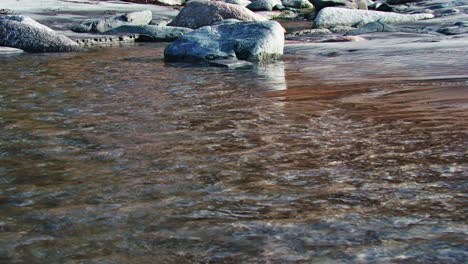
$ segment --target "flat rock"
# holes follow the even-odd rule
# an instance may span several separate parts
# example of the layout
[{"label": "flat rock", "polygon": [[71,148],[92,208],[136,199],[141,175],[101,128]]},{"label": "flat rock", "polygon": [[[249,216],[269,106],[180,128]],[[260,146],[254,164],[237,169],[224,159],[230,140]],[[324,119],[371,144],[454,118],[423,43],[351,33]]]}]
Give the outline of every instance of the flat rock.
[{"label": "flat rock", "polygon": [[321,10],[318,14],[315,20],[315,27],[320,28],[331,28],[339,26],[347,26],[356,27],[377,21],[388,24],[412,22],[423,19],[429,19],[435,17],[431,14],[400,14],[388,12],[361,10],[348,9],[329,7]]},{"label": "flat rock", "polygon": [[71,31],[83,33],[86,32],[103,33],[118,27],[128,25],[147,25],[151,22],[152,18],[152,12],[148,10],[133,12],[122,14],[117,15],[106,18],[89,20],[73,26],[71,27]]},{"label": "flat rock", "polygon": [[139,36],[138,41],[160,41],[164,42],[173,41],[183,35],[192,31],[192,29],[180,27],[163,26],[151,25],[146,25],[138,26],[129,25],[125,26],[122,26],[109,31],[104,32],[107,34],[115,35],[126,34],[138,34]]},{"label": "flat rock", "polygon": [[217,24],[200,28],[184,35],[168,46],[163,53],[166,61],[194,62],[207,61],[219,59],[231,59],[244,60],[252,62],[266,62],[275,60],[283,54],[284,44],[284,29],[278,22],[274,21],[248,22],[241,22],[232,20],[228,20]]},{"label": "flat rock", "polygon": [[27,52],[67,52],[81,50],[78,44],[72,40],[35,21],[29,17],[17,15],[2,15],[0,18],[0,46],[15,48],[23,50]]},{"label": "flat rock", "polygon": [[203,0],[194,0],[187,3],[187,4],[180,12],[175,19],[170,22],[167,26],[185,27],[195,29],[205,26],[212,25],[217,22],[227,19],[236,19],[242,21],[266,21],[267,19],[260,15],[256,14],[250,10],[240,5],[231,4],[217,1]]}]

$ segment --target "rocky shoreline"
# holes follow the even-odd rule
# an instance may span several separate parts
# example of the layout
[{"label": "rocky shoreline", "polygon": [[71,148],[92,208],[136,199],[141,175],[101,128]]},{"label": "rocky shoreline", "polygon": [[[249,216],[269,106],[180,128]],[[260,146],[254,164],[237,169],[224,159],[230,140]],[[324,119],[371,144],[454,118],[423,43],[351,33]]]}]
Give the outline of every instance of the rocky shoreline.
[{"label": "rocky shoreline", "polygon": [[173,61],[184,61],[199,62],[217,60],[243,60],[262,63],[278,59],[283,53],[284,46],[307,45],[313,53],[319,43],[328,43],[331,51],[343,44],[332,44],[338,42],[362,42],[362,47],[372,47],[375,40],[386,38],[389,43],[397,43],[404,46],[413,42],[438,43],[459,42],[468,38],[468,1],[446,1],[442,0],[424,1],[404,1],[336,0],[328,1],[314,0],[310,2],[306,0],[296,1],[284,0],[228,1],[194,0],[186,2],[176,1],[114,1],[110,3],[106,1],[91,1],[85,0],[70,4],[64,1],[49,0],[39,5],[24,0],[18,1],[8,0],[0,6],[3,10],[0,19],[0,46],[9,48],[0,48],[10,55],[12,47],[29,52],[58,52],[83,50],[84,47],[101,46],[132,41],[172,42],[165,53],[166,59]]}]

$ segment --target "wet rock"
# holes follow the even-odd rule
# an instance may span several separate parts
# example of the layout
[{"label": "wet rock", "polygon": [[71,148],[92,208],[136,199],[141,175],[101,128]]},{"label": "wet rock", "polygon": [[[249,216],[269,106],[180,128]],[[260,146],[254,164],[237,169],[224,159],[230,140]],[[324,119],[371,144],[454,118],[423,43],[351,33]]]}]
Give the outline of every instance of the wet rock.
[{"label": "wet rock", "polygon": [[247,6],[248,9],[256,11],[271,11],[274,9],[282,9],[282,4],[281,0],[253,0],[252,3]]},{"label": "wet rock", "polygon": [[72,31],[82,33],[86,32],[103,33],[118,27],[126,25],[147,25],[151,22],[152,18],[152,12],[148,10],[133,12],[129,13],[116,15],[108,18],[88,20],[76,25],[72,26],[71,29]]},{"label": "wet rock", "polygon": [[329,7],[331,8],[326,8],[320,11],[315,20],[315,27],[320,28],[330,28],[338,26],[348,26],[355,27],[378,21],[389,24],[396,23],[412,22],[423,19],[429,19],[435,17],[431,14],[412,14],[410,15],[375,11],[357,10]]},{"label": "wet rock", "polygon": [[281,0],[282,4],[284,7],[297,8],[299,9],[304,8],[311,8],[313,5],[307,0]]},{"label": "wet rock", "polygon": [[135,26],[130,25],[128,26],[122,26],[104,33],[109,34],[115,35],[126,34],[138,34],[139,36],[138,40],[143,41],[163,41],[161,42],[169,41],[173,41],[185,34],[192,31],[192,29],[180,27],[162,26],[151,25]]},{"label": "wet rock", "polygon": [[384,23],[378,22],[371,22],[360,28],[349,31],[344,35],[347,36],[353,36],[378,32],[396,32],[399,30],[395,27]]},{"label": "wet rock", "polygon": [[207,0],[195,0],[189,2],[181,11],[174,20],[169,23],[168,26],[185,27],[195,29],[205,26],[212,25],[217,22],[227,19],[236,19],[242,21],[266,21],[267,19],[242,6],[215,1]]},{"label": "wet rock", "polygon": [[274,21],[252,22],[242,22],[230,20],[210,26],[206,26],[184,35],[171,44],[164,50],[165,61],[187,61],[191,62],[202,61],[206,61],[218,59],[233,59],[244,60],[252,62],[266,62],[274,60],[278,58],[283,54],[284,42],[284,30],[280,24]]},{"label": "wet rock", "polygon": [[240,5],[245,7],[246,6],[247,6],[252,3],[251,1],[247,0],[225,0],[224,2],[226,3]]},{"label": "wet rock", "polygon": [[27,52],[61,52],[76,51],[80,49],[78,44],[72,40],[35,21],[29,17],[16,15],[4,15],[0,17],[0,46],[15,48],[23,50]]},{"label": "wet rock", "polygon": [[253,67],[254,64],[250,62],[242,60],[226,59],[219,59],[217,60],[213,60],[209,61],[209,65],[215,67],[226,68],[230,69],[245,68]]}]

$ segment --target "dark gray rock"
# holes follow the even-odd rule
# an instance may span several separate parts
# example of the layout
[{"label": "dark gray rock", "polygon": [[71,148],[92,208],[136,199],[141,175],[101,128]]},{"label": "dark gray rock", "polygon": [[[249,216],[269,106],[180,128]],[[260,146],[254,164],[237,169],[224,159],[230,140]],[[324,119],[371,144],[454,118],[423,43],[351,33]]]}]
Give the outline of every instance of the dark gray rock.
[{"label": "dark gray rock", "polygon": [[248,9],[256,11],[271,11],[276,8],[277,9],[282,9],[277,7],[282,7],[282,3],[281,0],[253,0],[252,3],[247,6]]},{"label": "dark gray rock", "polygon": [[116,15],[106,18],[89,20],[73,26],[71,28],[72,31],[82,33],[86,32],[103,33],[118,27],[128,25],[147,25],[151,22],[152,18],[152,12],[148,10],[133,12],[129,13]]},{"label": "dark gray rock", "polygon": [[192,31],[192,29],[180,27],[162,26],[151,25],[135,26],[122,26],[104,33],[113,35],[128,34],[138,34],[139,36],[137,40],[142,41],[155,41],[168,42],[173,41],[185,34]]},{"label": "dark gray rock", "polygon": [[233,20],[226,20],[226,21],[210,26],[203,27],[184,35],[171,44],[165,49],[164,54],[165,60],[170,61],[187,61],[191,62],[215,60],[216,59],[233,59],[244,60],[252,62],[266,62],[274,60],[278,58],[283,54],[284,42],[284,29],[278,22],[274,21],[252,22],[241,22]]},{"label": "dark gray rock", "polygon": [[2,15],[0,18],[0,46],[15,48],[23,50],[27,52],[67,52],[81,50],[78,44],[72,40],[35,21],[28,17],[16,15]]}]

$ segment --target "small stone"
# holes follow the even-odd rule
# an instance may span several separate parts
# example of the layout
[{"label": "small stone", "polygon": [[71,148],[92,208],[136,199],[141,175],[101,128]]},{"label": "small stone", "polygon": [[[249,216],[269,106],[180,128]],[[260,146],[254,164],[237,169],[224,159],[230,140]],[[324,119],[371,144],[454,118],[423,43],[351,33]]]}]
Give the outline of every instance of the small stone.
[{"label": "small stone", "polygon": [[210,66],[225,68],[231,69],[244,68],[253,67],[254,64],[250,62],[244,60],[224,59],[220,59],[216,60],[211,60],[208,62]]}]

